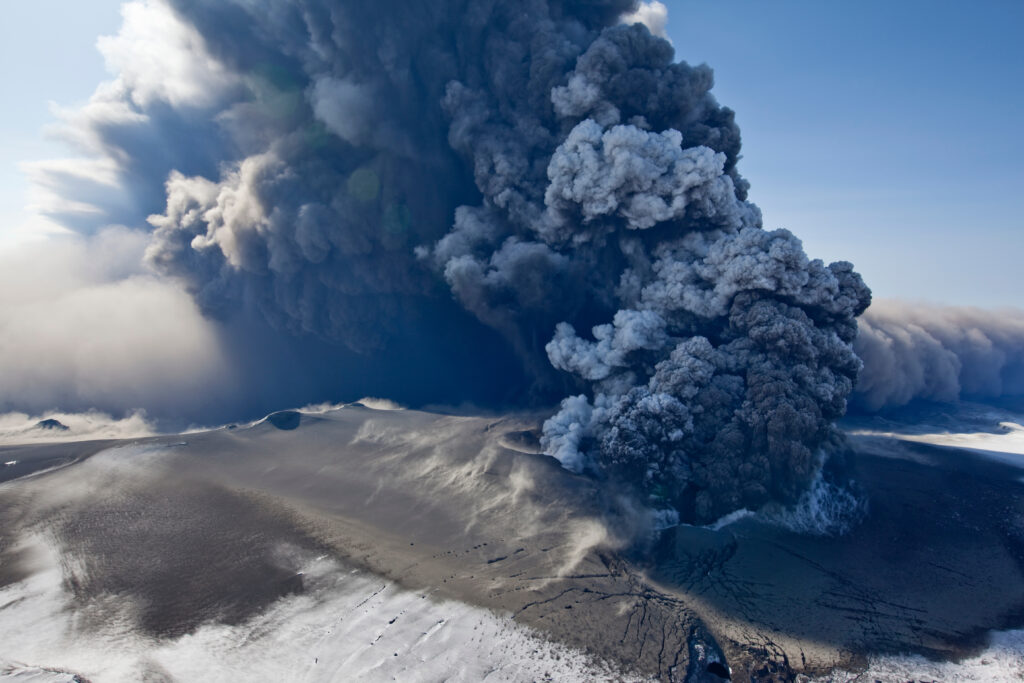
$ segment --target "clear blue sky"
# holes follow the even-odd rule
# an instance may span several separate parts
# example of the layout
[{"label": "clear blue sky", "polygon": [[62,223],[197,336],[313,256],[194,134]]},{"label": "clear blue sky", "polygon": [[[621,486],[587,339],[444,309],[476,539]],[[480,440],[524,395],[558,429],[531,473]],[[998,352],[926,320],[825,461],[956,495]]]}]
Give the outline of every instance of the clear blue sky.
[{"label": "clear blue sky", "polygon": [[877,294],[961,304],[1024,306],[1024,2],[928,0],[836,2],[777,0],[669,0],[669,33],[682,60],[707,63],[715,69],[717,97],[736,111],[745,144],[741,171],[753,183],[751,198],[762,207],[767,227],[787,227],[802,238],[812,257],[853,260]]},{"label": "clear blue sky", "polygon": [[3,9],[4,19],[0,24],[0,68],[5,95],[4,106],[0,108],[0,232],[16,227],[28,218],[23,211],[28,185],[18,167],[21,161],[68,156],[68,151],[62,145],[44,138],[42,129],[55,121],[50,112],[50,102],[65,107],[85,102],[100,81],[108,77],[103,60],[95,46],[98,36],[116,32],[120,24],[120,0],[32,0],[28,2],[6,2]]},{"label": "clear blue sky", "polygon": [[[802,238],[811,256],[854,261],[878,295],[963,304],[1024,306],[1024,132],[1024,1],[990,0],[974,3],[934,0],[835,2],[779,0],[668,0],[670,35],[682,60],[708,63],[716,70],[718,100],[734,108],[745,137],[742,171],[753,182],[752,199],[762,207],[767,227],[788,227]],[[44,140],[41,129],[50,122],[49,101],[65,106],[83,102],[107,74],[95,46],[96,36],[117,31],[120,0],[36,0],[6,6],[0,39],[6,105],[0,113],[0,231],[23,223],[26,185],[17,168],[19,161],[63,155],[60,145]]]}]

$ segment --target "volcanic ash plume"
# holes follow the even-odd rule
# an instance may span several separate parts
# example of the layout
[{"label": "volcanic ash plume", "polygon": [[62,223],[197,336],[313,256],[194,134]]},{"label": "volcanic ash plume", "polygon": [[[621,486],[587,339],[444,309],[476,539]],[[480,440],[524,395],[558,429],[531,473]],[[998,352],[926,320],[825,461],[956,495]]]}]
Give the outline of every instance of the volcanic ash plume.
[{"label": "volcanic ash plume", "polygon": [[570,324],[562,323],[547,348],[552,364],[591,381],[593,401],[582,395],[563,400],[561,411],[544,425],[545,446],[568,467],[579,470],[596,467],[633,484],[675,507],[687,519],[709,521],[736,508],[756,508],[769,500],[794,501],[807,486],[820,466],[818,451],[836,436],[831,422],[842,415],[861,364],[850,346],[857,332],[854,318],[867,305],[868,291],[846,262],[827,266],[805,258],[798,241],[785,231],[767,232],[748,227],[741,230],[696,233],[657,245],[643,276],[628,271],[622,275],[637,289],[610,323],[593,327],[594,342],[580,338]]},{"label": "volcanic ash plume", "polygon": [[[544,427],[544,446],[567,467],[613,477],[688,520],[705,521],[739,508],[795,500],[817,473],[821,450],[836,437],[831,422],[843,413],[860,365],[851,345],[871,294],[849,264],[809,260],[791,233],[765,230],[737,167],[741,139],[731,111],[715,102],[711,69],[674,62],[673,47],[636,19],[664,28],[664,6],[623,0],[444,0],[432,3],[283,0],[269,5],[245,1],[151,0],[130,5],[123,35],[104,45],[126,70],[71,124],[126,188],[167,184],[158,204],[144,208],[154,229],[147,259],[158,271],[182,283],[207,314],[222,316],[239,307],[260,311],[279,329],[327,338],[414,377],[426,354],[413,363],[395,349],[430,349],[474,339],[444,360],[489,371],[509,402],[550,402],[569,396]],[[135,204],[97,199],[87,215],[131,224],[147,194],[134,191]],[[172,18],[175,29],[146,39],[149,14]],[[182,78],[159,79],[145,65],[173,64]],[[518,363],[497,362],[513,352]]]},{"label": "volcanic ash plume", "polygon": [[892,301],[882,301],[873,305],[860,322],[860,332],[855,348],[865,364],[853,401],[857,408],[869,411],[903,406],[917,399],[946,402],[966,398],[982,400],[1024,395],[1024,315],[1014,310],[990,311],[967,307],[910,306]]},{"label": "volcanic ash plume", "polygon": [[[552,366],[576,376],[589,392],[568,398],[544,427],[544,447],[571,470],[597,470],[632,485],[691,520],[708,521],[735,509],[796,499],[818,471],[820,449],[836,436],[830,422],[843,414],[860,365],[850,345],[856,336],[855,318],[869,305],[870,293],[848,263],[825,264],[807,259],[798,240],[786,231],[763,232],[757,207],[745,201],[746,185],[734,170],[739,137],[729,111],[718,107],[707,91],[712,83],[707,70],[673,63],[670,47],[639,26],[607,28],[581,55],[563,83],[551,89],[551,107],[536,112],[527,129],[540,130],[561,141],[544,161],[546,179],[525,187],[526,172],[503,178],[477,173],[483,205],[458,210],[455,228],[433,251],[457,297],[484,321],[522,333],[521,313],[550,310],[562,318],[545,350]],[[470,106],[451,106],[456,143],[474,151],[475,169],[507,168],[508,147],[496,156],[486,142],[517,139],[492,130],[503,108],[488,112],[489,127],[473,127],[483,117]],[[518,146],[514,158],[534,159],[538,151]],[[449,97],[469,98],[457,84],[449,88]],[[577,327],[590,327],[591,339],[578,336]],[[525,127],[515,118],[508,127]],[[518,164],[524,171],[539,164]]]}]

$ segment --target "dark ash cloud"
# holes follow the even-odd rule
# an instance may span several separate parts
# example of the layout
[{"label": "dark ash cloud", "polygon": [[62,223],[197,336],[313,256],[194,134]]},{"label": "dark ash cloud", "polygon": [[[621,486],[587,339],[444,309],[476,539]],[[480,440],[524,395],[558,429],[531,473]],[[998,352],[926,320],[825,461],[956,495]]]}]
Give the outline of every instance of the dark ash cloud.
[{"label": "dark ash cloud", "polygon": [[738,169],[740,134],[732,111],[715,101],[711,68],[674,62],[673,46],[624,14],[657,26],[664,9],[627,0],[443,0],[431,3],[398,2],[149,0],[128,5],[125,29],[103,49],[122,74],[66,123],[69,132],[106,172],[102,193],[75,164],[37,169],[58,198],[48,213],[85,232],[104,222],[152,227],[145,258],[151,268],[186,291],[207,316],[229,326],[234,316],[256,316],[278,332],[248,338],[239,353],[251,353],[287,337],[320,349],[294,372],[275,375],[285,387],[316,368],[335,365],[336,392],[385,394],[409,404],[478,400],[494,405],[563,404],[543,429],[546,449],[571,469],[612,477],[690,521],[708,521],[736,509],[796,500],[815,477],[861,366],[852,348],[857,316],[869,305],[870,293],[849,264],[810,260],[796,237],[783,230],[765,231]]}]

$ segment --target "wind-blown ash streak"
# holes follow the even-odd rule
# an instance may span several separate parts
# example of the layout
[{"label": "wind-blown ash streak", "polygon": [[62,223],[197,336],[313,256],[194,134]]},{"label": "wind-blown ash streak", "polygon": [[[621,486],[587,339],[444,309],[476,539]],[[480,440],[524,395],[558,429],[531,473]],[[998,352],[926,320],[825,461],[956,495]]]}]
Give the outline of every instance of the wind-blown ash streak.
[{"label": "wind-blown ash streak", "polygon": [[[622,16],[644,17],[633,0],[548,0],[345,3],[328,0],[284,0],[273,3],[151,0],[130,5],[122,35],[102,45],[109,59],[123,66],[119,81],[98,95],[74,126],[119,183],[148,186],[127,209],[113,200],[92,209],[137,220],[144,206],[154,230],[146,258],[156,270],[183,283],[205,313],[222,317],[238,307],[258,310],[278,328],[333,340],[401,374],[424,362],[403,360],[410,348],[438,348],[470,338],[465,352],[445,355],[445,361],[491,373],[506,402],[550,402],[574,393],[545,427],[545,447],[572,470],[600,470],[698,522],[773,499],[792,502],[812,479],[861,365],[850,347],[870,293],[849,264],[808,260],[793,234],[765,231],[737,168],[741,137],[732,112],[715,101],[711,69],[674,62],[673,46],[641,24],[622,24]],[[166,195],[158,206],[151,187],[166,180]],[[172,69],[165,79],[147,64]],[[169,29],[150,36],[154,22]]]},{"label": "wind-blown ash streak", "polygon": [[955,401],[961,398],[980,400],[1024,395],[1024,313],[1017,310],[988,310],[966,307],[945,307],[907,304],[893,301],[883,301],[873,304],[860,321],[860,333],[854,347],[866,366],[859,379],[852,404],[858,409],[870,412],[905,405],[917,399],[936,401]]}]

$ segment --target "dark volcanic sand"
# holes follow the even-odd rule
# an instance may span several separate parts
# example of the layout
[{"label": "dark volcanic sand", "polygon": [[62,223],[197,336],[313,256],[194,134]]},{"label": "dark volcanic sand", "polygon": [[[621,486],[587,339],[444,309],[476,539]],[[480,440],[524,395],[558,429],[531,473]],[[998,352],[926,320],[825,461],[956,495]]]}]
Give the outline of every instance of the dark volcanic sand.
[{"label": "dark volcanic sand", "polygon": [[721,680],[712,660],[724,656],[736,680],[789,680],[795,672],[857,667],[871,654],[909,651],[954,658],[980,647],[986,630],[1024,624],[1024,505],[1019,471],[970,454],[876,439],[857,439],[856,476],[870,497],[869,515],[843,539],[810,537],[748,519],[715,531],[682,526],[666,534],[646,558],[620,540],[634,532],[636,522],[600,502],[609,498],[595,483],[565,472],[550,458],[534,455],[530,420],[460,417],[351,407],[323,415],[304,415],[294,429],[269,424],[162,439],[85,459],[101,447],[79,444],[28,446],[3,459],[39,463],[61,457],[72,466],[0,485],[0,584],[20,579],[29,570],[17,550],[22,535],[41,532],[54,539],[64,556],[67,589],[85,617],[109,621],[128,603],[138,628],[157,638],[176,637],[209,620],[236,623],[303,585],[296,569],[318,554],[328,554],[406,586],[508,612],[563,643],[667,680]]},{"label": "dark volcanic sand", "polygon": [[[25,526],[27,512],[20,503],[20,488],[13,485],[3,487],[4,482],[25,478],[72,464],[121,442],[111,440],[92,441],[24,446],[0,446],[0,519],[0,588],[25,578],[29,571],[25,551],[16,547],[16,541],[21,527]],[[13,461],[12,465],[4,464]]]},{"label": "dark volcanic sand", "polygon": [[[20,478],[46,470],[64,466],[86,458],[96,453],[121,443],[116,440],[97,440],[93,441],[72,442],[19,446],[0,446],[0,483]],[[7,462],[14,462],[14,465],[6,465]]]},{"label": "dark volcanic sand", "polygon": [[828,661],[830,657],[875,654],[919,653],[931,658],[959,658],[981,649],[989,629],[1019,627],[1024,621],[1024,488],[1018,480],[1020,471],[970,455],[922,445],[893,445],[929,462],[860,453],[857,459],[857,479],[870,496],[869,512],[864,521],[843,538],[813,538],[745,519],[718,532],[683,527],[665,541],[658,559],[650,568],[650,578],[665,590],[700,598],[707,610],[700,610],[712,630],[741,647],[725,647],[736,659],[753,631],[764,649],[798,669]]}]

